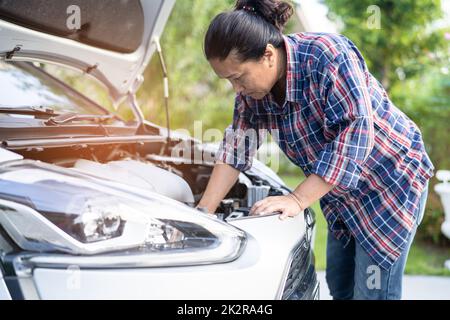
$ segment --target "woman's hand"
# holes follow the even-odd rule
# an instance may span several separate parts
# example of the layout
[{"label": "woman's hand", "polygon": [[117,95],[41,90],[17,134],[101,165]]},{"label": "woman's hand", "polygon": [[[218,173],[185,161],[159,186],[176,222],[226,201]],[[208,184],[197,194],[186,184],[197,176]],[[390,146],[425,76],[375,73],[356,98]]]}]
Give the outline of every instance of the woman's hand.
[{"label": "woman's hand", "polygon": [[268,214],[279,211],[281,214],[279,217],[282,221],[288,217],[294,217],[304,210],[300,205],[293,197],[293,195],[288,195],[286,196],[278,196],[268,197],[260,201],[256,202],[253,206],[250,211],[250,215],[261,215]]},{"label": "woman's hand", "polygon": [[289,217],[293,217],[297,215],[316,201],[333,189],[334,186],[328,183],[319,176],[312,174],[301,183],[293,192],[285,196],[281,196],[269,197],[255,203],[250,211],[250,215],[261,215],[268,214],[279,211],[281,214],[279,218],[283,220]]}]

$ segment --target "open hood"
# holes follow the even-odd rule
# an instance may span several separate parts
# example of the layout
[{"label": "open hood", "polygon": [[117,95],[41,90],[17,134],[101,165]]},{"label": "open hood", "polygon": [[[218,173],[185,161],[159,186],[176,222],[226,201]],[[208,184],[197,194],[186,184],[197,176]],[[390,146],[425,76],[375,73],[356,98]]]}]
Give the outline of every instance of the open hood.
[{"label": "open hood", "polygon": [[176,0],[0,0],[0,58],[14,61],[34,61],[60,64],[82,70],[95,77],[107,86],[113,99],[117,101],[130,92],[135,92],[141,84],[143,73],[157,47],[154,40],[159,38]]}]

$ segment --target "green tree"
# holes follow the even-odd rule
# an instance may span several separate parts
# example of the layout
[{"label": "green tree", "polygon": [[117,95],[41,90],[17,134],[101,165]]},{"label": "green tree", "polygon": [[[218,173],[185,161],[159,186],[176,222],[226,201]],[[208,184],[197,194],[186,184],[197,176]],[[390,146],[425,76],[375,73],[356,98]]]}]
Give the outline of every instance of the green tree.
[{"label": "green tree", "polygon": [[[162,46],[169,74],[170,88],[170,104],[171,124],[172,128],[186,128],[192,131],[194,121],[203,121],[204,128],[214,127],[223,130],[231,120],[234,95],[231,86],[225,81],[219,79],[213,72],[204,56],[203,47],[203,39],[210,21],[219,13],[232,8],[235,0],[218,1],[188,0],[177,1],[161,38]],[[165,115],[162,94],[162,74],[157,55],[154,56],[144,75],[146,80],[138,93],[138,98],[147,119],[165,126]]]},{"label": "green tree", "polygon": [[382,83],[387,90],[404,78],[410,77],[423,71],[430,62],[429,53],[439,51],[446,46],[442,31],[435,31],[430,28],[430,24],[443,16],[440,0],[361,0],[357,1],[349,0],[324,0],[330,11],[330,17],[342,23],[344,27],[342,33],[348,36],[360,49],[367,61],[370,70]]}]

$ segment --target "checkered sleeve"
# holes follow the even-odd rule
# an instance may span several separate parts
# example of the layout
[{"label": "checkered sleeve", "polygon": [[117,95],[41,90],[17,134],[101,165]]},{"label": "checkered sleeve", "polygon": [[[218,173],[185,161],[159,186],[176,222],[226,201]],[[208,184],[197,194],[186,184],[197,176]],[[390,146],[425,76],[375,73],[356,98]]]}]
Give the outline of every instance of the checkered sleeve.
[{"label": "checkered sleeve", "polygon": [[265,136],[264,132],[261,129],[256,117],[246,104],[245,100],[239,93],[236,97],[232,124],[226,128],[223,140],[220,145],[215,157],[216,161],[220,161],[229,165],[242,172],[251,168],[253,158],[255,155]]},{"label": "checkered sleeve", "polygon": [[328,140],[312,167],[312,173],[322,177],[326,182],[344,189],[355,189],[358,183],[363,166],[373,148],[374,142],[374,128],[371,101],[366,80],[366,68],[359,60],[356,52],[343,52],[332,62],[322,69],[317,68],[317,76],[320,86],[320,95],[323,101],[324,125],[323,131]]}]

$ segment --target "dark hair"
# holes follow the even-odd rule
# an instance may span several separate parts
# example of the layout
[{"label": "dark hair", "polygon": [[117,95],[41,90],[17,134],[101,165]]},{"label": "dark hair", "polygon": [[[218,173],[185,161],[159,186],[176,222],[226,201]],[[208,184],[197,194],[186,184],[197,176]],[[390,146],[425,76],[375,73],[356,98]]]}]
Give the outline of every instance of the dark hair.
[{"label": "dark hair", "polygon": [[279,48],[284,44],[282,32],[287,22],[294,12],[292,6],[287,2],[275,0],[238,0],[233,11],[221,13],[214,18],[209,27],[205,37],[204,49],[207,60],[217,58],[222,60],[226,59],[232,50],[236,50],[239,59],[242,61],[253,59],[258,59],[262,57],[268,44],[272,44],[274,47]]}]

